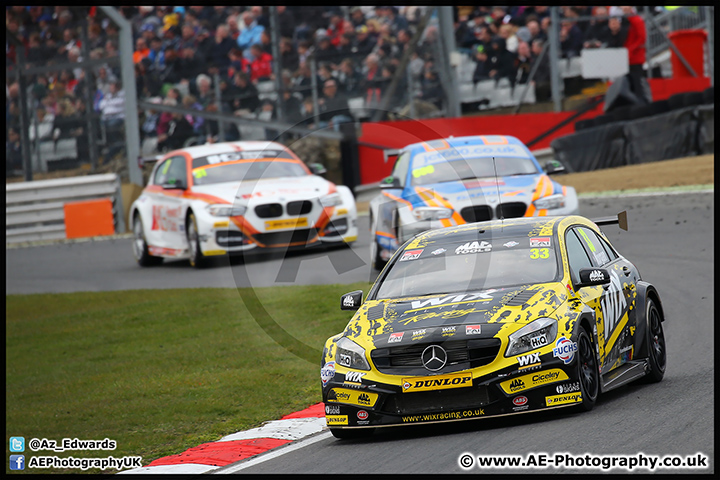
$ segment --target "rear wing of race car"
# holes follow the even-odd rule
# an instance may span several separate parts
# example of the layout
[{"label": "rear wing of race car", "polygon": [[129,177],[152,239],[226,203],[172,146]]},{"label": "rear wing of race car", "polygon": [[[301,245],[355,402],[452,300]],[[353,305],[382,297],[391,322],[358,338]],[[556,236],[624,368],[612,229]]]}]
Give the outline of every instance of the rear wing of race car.
[{"label": "rear wing of race car", "polygon": [[392,157],[396,157],[400,154],[401,150],[399,149],[387,149],[383,150],[384,163],[387,163],[389,158]]},{"label": "rear wing of race car", "polygon": [[147,164],[151,164],[156,162],[163,158],[163,155],[154,155],[156,156],[146,157],[138,157],[138,164],[140,168]]},{"label": "rear wing of race car", "polygon": [[596,219],[591,219],[595,224],[599,226],[606,225],[618,224],[621,229],[628,231],[627,215],[627,211],[623,211],[619,213],[618,212],[617,216],[604,217]]}]

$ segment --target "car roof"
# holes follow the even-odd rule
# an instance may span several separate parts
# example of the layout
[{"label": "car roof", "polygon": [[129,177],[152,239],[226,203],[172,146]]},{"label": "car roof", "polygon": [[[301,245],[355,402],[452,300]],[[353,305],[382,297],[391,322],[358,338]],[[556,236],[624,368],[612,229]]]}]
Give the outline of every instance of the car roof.
[{"label": "car roof", "polygon": [[418,243],[436,242],[437,244],[474,241],[478,240],[478,230],[489,231],[494,238],[549,236],[557,236],[557,226],[561,221],[565,225],[580,224],[597,228],[590,220],[578,215],[570,215],[568,216],[536,217],[523,217],[500,220],[496,220],[464,224],[454,227],[447,227],[424,232],[415,237],[409,244],[407,248],[411,248]]},{"label": "car roof", "polygon": [[178,150],[188,153],[191,157],[195,158],[217,154],[246,150],[250,150],[254,151],[261,150],[279,150],[288,151],[287,147],[279,143],[270,141],[238,141],[234,142],[226,142],[193,146],[180,149]]},{"label": "car roof", "polygon": [[441,150],[449,148],[455,148],[467,145],[520,145],[527,148],[524,143],[515,137],[507,135],[473,135],[475,136],[451,137],[414,143],[402,148],[403,151],[413,151],[418,150],[420,151]]}]

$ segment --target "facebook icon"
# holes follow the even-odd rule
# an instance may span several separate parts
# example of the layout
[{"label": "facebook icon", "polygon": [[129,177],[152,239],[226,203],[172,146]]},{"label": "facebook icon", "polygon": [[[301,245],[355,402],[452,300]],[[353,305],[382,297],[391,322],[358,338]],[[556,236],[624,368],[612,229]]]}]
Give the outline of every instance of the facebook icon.
[{"label": "facebook icon", "polygon": [[11,455],[10,458],[10,470],[24,470],[25,466],[25,462],[24,455]]}]

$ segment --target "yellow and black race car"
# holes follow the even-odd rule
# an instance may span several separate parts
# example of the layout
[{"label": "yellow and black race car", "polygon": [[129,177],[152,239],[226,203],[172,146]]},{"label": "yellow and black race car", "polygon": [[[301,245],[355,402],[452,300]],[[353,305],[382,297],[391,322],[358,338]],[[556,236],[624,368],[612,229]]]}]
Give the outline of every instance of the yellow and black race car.
[{"label": "yellow and black race car", "polygon": [[656,287],[641,279],[637,268],[615,250],[597,225],[617,224],[627,230],[626,213],[593,221],[577,215],[488,221],[428,231],[415,236],[396,251],[362,302],[362,290],[342,295],[340,308],[357,311],[343,332],[328,339],[323,350],[321,377],[327,424],[337,438],[364,436],[377,427],[475,419],[563,407],[591,410],[600,394],[640,378],[656,383],[663,378],[666,361],[663,308]]}]

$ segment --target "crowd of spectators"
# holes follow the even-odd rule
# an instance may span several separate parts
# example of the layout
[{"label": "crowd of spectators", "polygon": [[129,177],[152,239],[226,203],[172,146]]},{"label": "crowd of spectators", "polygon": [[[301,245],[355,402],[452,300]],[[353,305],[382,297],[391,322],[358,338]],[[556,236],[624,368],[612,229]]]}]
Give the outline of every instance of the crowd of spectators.
[{"label": "crowd of spectators", "polygon": [[[427,7],[353,7],[346,10],[337,7],[277,6],[277,31],[271,33],[269,7],[198,6],[180,7],[156,6],[123,6],[118,9],[132,23],[137,97],[156,103],[274,120],[280,107],[285,122],[320,127],[352,120],[347,99],[362,97],[369,108],[379,106]],[[45,137],[69,136],[86,137],[87,122],[81,120],[88,108],[95,110],[106,130],[113,131],[123,123],[123,95],[119,62],[109,62],[119,54],[119,29],[95,7],[7,6],[5,27],[26,45],[26,62],[32,66],[82,61],[85,54],[91,59],[107,59],[108,63],[87,70],[76,68],[56,73],[38,74],[28,79],[32,110],[39,122],[52,125]],[[548,6],[455,7],[455,36],[457,48],[476,64],[472,81],[507,79],[512,86],[525,83],[547,40],[550,18]],[[561,19],[592,18],[561,23],[560,38],[563,59],[578,56],[583,48],[625,46],[630,25],[622,11],[599,7],[560,7]],[[439,34],[436,22],[430,22],[408,64],[409,74],[402,76],[387,109],[406,113],[410,99],[428,111],[442,111],[445,95],[435,60]],[[234,124],[224,124],[222,139],[217,122],[190,115],[177,115],[147,111],[141,113],[141,138],[157,137],[159,148],[175,148],[192,136],[204,142],[240,139],[240,133]],[[17,48],[6,40],[6,111],[8,152],[15,152],[19,127],[17,79],[12,73],[17,65]],[[275,80],[273,43],[276,39],[281,62],[280,81],[284,92],[274,101],[263,97],[258,87]],[[549,99],[550,68],[547,54],[534,75],[537,100]],[[311,54],[316,57],[317,116],[313,102]],[[87,81],[91,80],[92,106],[85,102]],[[82,45],[81,26],[87,25],[87,45]],[[88,149],[86,141],[78,148]]]}]

